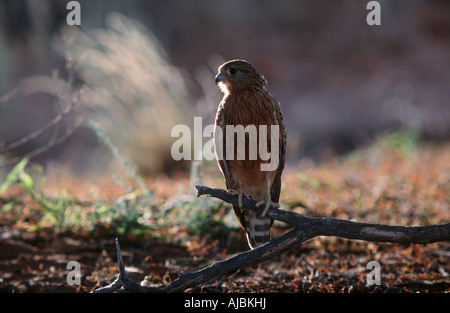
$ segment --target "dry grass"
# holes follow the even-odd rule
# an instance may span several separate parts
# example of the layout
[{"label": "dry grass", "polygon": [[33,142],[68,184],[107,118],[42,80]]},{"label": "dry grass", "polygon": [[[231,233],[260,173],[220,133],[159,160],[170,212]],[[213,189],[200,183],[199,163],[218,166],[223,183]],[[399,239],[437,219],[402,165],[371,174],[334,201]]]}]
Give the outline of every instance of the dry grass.
[{"label": "dry grass", "polygon": [[297,207],[300,212],[308,215],[325,216],[369,222],[403,225],[419,225],[439,223],[443,223],[450,220],[450,148],[447,144],[439,148],[433,146],[423,145],[410,152],[406,152],[400,149],[375,146],[367,150],[357,152],[344,159],[334,160],[318,167],[305,163],[301,172],[286,176],[283,201],[294,206],[300,199],[308,208]]},{"label": "dry grass", "polygon": [[141,24],[117,13],[112,13],[106,19],[106,28],[94,30],[85,33],[73,28],[68,28],[62,37],[74,60],[74,70],[86,84],[88,89],[83,99],[84,111],[95,123],[96,132],[100,127],[104,133],[100,137],[108,136],[126,160],[133,164],[142,172],[156,172],[162,170],[168,170],[177,165],[172,162],[170,151],[172,143],[170,135],[173,126],[181,123],[189,125],[192,121],[192,101],[181,71],[171,65],[163,49],[156,38]]}]

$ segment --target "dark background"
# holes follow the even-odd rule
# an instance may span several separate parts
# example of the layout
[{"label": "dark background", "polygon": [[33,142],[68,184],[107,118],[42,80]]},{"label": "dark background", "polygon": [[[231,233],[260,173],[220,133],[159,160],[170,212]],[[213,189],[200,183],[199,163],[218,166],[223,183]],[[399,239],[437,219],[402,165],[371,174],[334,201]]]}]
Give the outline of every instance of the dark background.
[{"label": "dark background", "polygon": [[[319,160],[349,152],[362,145],[368,145],[381,133],[414,129],[423,141],[447,141],[450,137],[450,1],[381,1],[381,26],[370,26],[366,24],[367,1],[198,1],[194,0],[164,1],[81,1],[81,26],[66,26],[67,1],[38,1],[2,0],[0,4],[0,95],[6,95],[24,79],[38,75],[50,76],[58,68],[61,77],[65,77],[65,59],[57,44],[67,28],[76,28],[87,35],[94,29],[108,29],[108,13],[118,12],[145,25],[144,34],[153,34],[166,54],[167,63],[177,68],[182,76],[189,94],[184,103],[177,104],[186,124],[191,124],[194,116],[204,116],[205,123],[211,123],[221,96],[213,81],[217,67],[223,60],[242,58],[251,61],[264,75],[269,82],[268,89],[281,102],[289,135],[289,163],[293,164],[303,157]],[[34,131],[55,117],[54,100],[46,94],[32,94],[25,97],[16,97],[5,103],[0,103],[0,141],[7,144]],[[33,159],[44,164],[49,160],[61,162],[83,172],[97,166],[105,150],[87,122],[70,139]],[[153,138],[168,142],[163,147],[134,149],[134,154],[152,154],[156,149],[166,150],[175,139],[153,132],[151,123],[142,127],[143,138]],[[46,134],[11,152],[10,157],[26,153],[48,142],[50,134]],[[159,166],[148,167],[131,153],[124,153],[142,170],[170,169],[171,163],[148,161]],[[75,69],[74,91],[87,79]],[[126,129],[119,121],[115,125],[115,130]],[[89,96],[82,107],[89,107]],[[83,63],[74,56],[76,66]],[[158,157],[167,160],[167,152]]]}]

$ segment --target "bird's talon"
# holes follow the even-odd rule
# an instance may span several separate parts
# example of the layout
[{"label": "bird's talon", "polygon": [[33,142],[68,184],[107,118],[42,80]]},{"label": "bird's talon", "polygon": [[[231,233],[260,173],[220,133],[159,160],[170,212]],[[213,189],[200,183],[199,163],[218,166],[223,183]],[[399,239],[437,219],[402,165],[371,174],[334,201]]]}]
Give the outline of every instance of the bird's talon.
[{"label": "bird's talon", "polygon": [[243,192],[240,191],[238,194],[238,206],[241,210],[242,213],[243,211]]},{"label": "bird's talon", "polygon": [[[257,207],[258,213],[261,217],[265,217],[267,213],[270,206],[272,206],[278,208],[280,207],[280,205],[269,200],[269,201],[262,200],[258,202],[257,202],[255,206]],[[264,208],[258,208],[263,205],[264,203]]]},{"label": "bird's talon", "polygon": [[237,191],[233,189],[227,189],[227,192],[232,195],[238,195],[238,206],[241,210],[241,214],[243,211],[243,199],[244,193],[241,191]]}]

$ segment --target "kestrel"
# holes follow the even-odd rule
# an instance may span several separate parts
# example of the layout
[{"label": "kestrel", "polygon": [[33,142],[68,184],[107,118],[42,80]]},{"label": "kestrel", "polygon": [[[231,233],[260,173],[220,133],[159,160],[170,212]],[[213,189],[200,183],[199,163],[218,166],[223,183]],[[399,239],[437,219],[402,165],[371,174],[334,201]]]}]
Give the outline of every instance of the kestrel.
[{"label": "kestrel", "polygon": [[[286,132],[280,104],[266,89],[267,81],[252,64],[244,60],[231,60],[220,66],[215,81],[224,95],[219,105],[215,120],[216,128],[214,133],[216,148],[216,155],[220,169],[226,181],[227,190],[239,194],[239,206],[232,206],[240,223],[246,232],[248,242],[251,250],[271,240],[270,229],[274,220],[265,216],[270,205],[278,206],[280,193],[282,172],[284,168],[286,156]],[[242,159],[243,151],[238,151],[238,145],[239,135],[227,135],[227,126],[236,126],[241,125],[248,130],[247,126],[254,125],[253,129],[257,130],[258,140],[253,142],[252,147],[249,133],[243,134],[240,141],[245,141],[245,153]],[[242,202],[243,195],[258,201],[258,206],[264,208],[257,213],[244,208]],[[275,167],[269,170],[263,170],[261,165],[271,162],[259,153],[261,149],[271,153],[271,158],[276,159],[277,163]],[[217,149],[218,135],[218,130],[221,130],[219,142],[223,142],[221,149]],[[276,142],[279,137],[277,150],[273,151],[272,144]],[[266,126],[267,132],[262,133],[260,126]],[[257,149],[256,158],[251,156],[255,151],[250,150]],[[230,148],[234,148],[230,154],[226,155]],[[278,129],[278,134],[271,129]],[[265,145],[261,146],[266,140]]]}]

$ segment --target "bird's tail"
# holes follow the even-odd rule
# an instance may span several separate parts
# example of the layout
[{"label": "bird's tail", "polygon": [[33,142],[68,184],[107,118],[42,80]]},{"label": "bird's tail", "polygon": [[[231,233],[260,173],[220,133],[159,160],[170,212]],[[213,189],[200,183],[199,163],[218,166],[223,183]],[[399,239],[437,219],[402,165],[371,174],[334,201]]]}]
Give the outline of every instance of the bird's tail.
[{"label": "bird's tail", "polygon": [[271,237],[270,236],[270,230],[272,223],[272,219],[270,218],[258,217],[256,212],[244,209],[245,228],[248,242],[251,249],[256,248],[270,241]]}]

